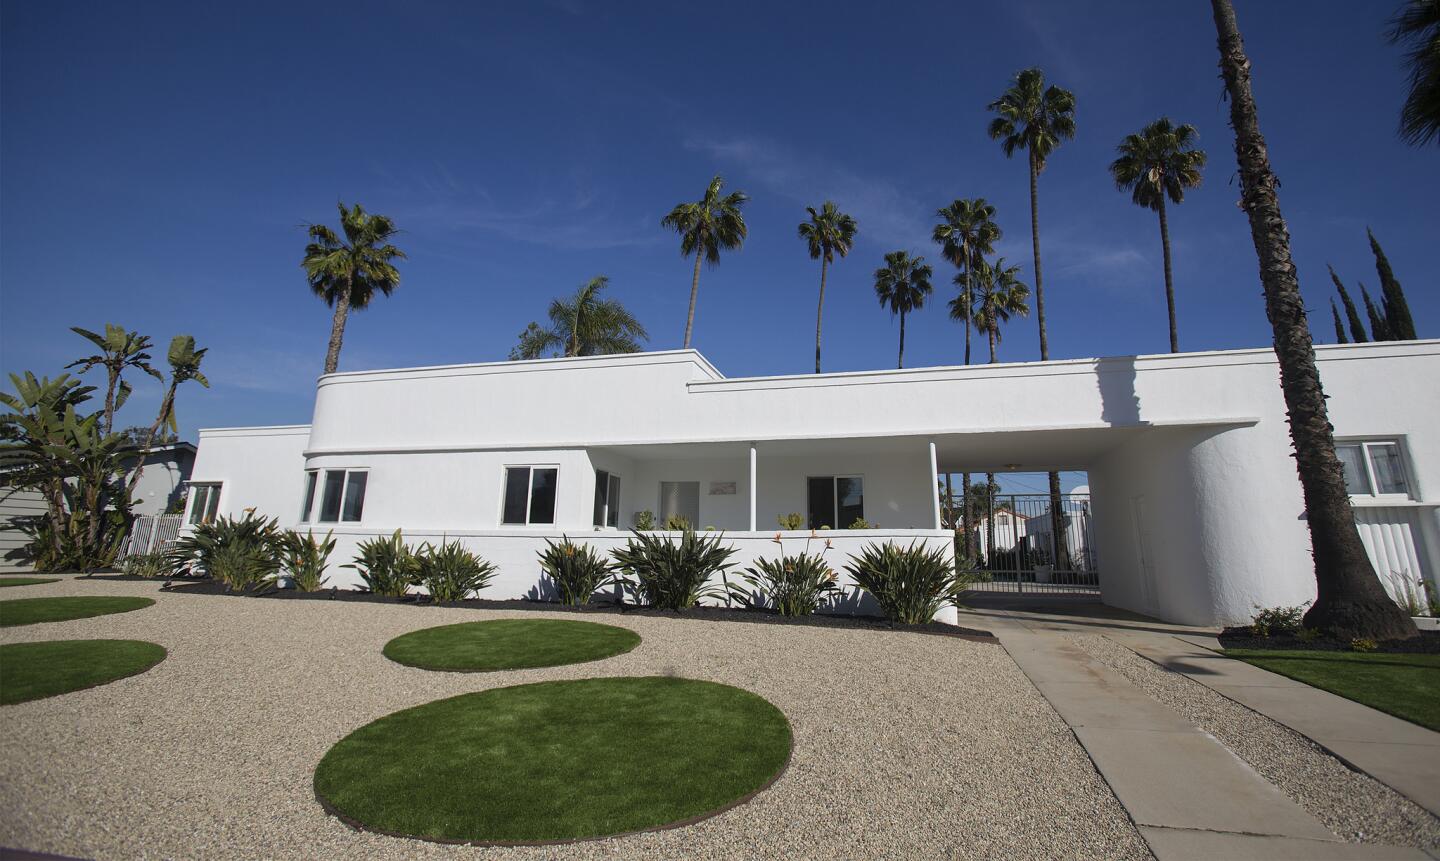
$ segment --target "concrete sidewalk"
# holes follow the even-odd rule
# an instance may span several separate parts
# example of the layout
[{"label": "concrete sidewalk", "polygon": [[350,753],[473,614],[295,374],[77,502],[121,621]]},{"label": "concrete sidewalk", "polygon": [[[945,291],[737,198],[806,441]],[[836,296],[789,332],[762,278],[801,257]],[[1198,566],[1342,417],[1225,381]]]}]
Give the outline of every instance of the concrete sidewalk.
[{"label": "concrete sidewalk", "polygon": [[[1363,771],[1370,770],[1331,746],[1336,743],[1381,773],[1374,776],[1433,811],[1424,801],[1440,788],[1440,770],[1430,771],[1428,756],[1440,754],[1440,735],[1218,654],[1202,644],[1214,641],[1213,632],[1156,622],[1099,605],[1071,601],[1009,602],[990,599],[970,612],[970,625],[991,630],[1073,731],[1161,861],[1205,858],[1428,859],[1421,849],[1346,842],[1213,737],[1075,645],[1074,634],[1104,635],[1312,738]],[[1405,758],[1402,751],[1419,749],[1422,755]]]}]

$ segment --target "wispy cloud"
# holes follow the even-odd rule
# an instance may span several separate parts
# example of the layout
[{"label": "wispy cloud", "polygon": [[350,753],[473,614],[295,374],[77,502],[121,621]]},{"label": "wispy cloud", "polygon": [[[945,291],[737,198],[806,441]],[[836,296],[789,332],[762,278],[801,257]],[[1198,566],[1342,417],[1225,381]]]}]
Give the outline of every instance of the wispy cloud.
[{"label": "wispy cloud", "polygon": [[784,196],[806,205],[814,205],[831,198],[860,223],[860,237],[888,247],[911,247],[928,239],[931,225],[927,219],[930,208],[889,180],[861,175],[840,165],[826,162],[810,154],[802,155],[776,142],[754,137],[716,138],[692,135],[683,142],[686,149],[703,153],[719,161],[738,168],[749,178]]}]

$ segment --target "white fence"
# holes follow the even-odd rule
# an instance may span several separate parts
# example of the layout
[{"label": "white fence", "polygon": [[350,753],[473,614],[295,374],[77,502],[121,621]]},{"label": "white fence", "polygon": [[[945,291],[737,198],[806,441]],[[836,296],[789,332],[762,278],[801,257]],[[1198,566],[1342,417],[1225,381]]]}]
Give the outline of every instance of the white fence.
[{"label": "white fence", "polygon": [[1425,537],[1426,517],[1435,517],[1428,510],[1412,506],[1356,506],[1354,510],[1356,524],[1371,561],[1380,579],[1394,598],[1401,601],[1404,596],[1398,595],[1399,583],[1407,581],[1413,583],[1424,579],[1435,585],[1437,576],[1427,550]]},{"label": "white fence", "polygon": [[119,558],[123,559],[129,556],[166,551],[178,537],[183,518],[179,513],[166,515],[142,516],[135,519],[130,534],[121,551]]}]

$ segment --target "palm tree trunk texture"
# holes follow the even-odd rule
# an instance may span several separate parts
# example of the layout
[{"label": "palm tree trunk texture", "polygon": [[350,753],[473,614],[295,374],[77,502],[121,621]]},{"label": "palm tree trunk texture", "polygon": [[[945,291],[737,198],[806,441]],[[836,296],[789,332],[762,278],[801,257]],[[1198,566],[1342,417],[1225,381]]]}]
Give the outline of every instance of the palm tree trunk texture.
[{"label": "palm tree trunk texture", "polygon": [[[1038,321],[1041,361],[1049,360],[1038,225],[1038,165],[1032,149],[1029,161],[1030,173],[1030,192],[1033,254],[1036,297],[1036,312]],[[1048,474],[1052,523],[1052,534],[1055,538],[1055,562],[1057,570],[1066,570],[1068,566],[1068,548],[1061,539],[1064,520],[1061,512],[1062,502],[1059,474],[1051,470]],[[1062,565],[1062,557],[1067,564]]]},{"label": "palm tree trunk texture", "polygon": [[350,305],[350,282],[347,277],[337,297],[332,323],[332,330],[329,341],[324,373],[329,374],[336,372]]},{"label": "palm tree trunk texture", "polygon": [[967,248],[962,248],[962,255],[966,261],[965,268],[964,304],[965,318],[964,322],[965,330],[965,344],[964,361],[965,365],[969,365],[971,361],[971,315],[973,311],[972,304],[972,289],[970,256]]},{"label": "palm tree trunk texture", "polygon": [[986,569],[994,571],[996,556],[995,539],[995,514],[994,473],[986,473],[987,512],[986,517]]},{"label": "palm tree trunk texture", "polygon": [[901,310],[900,315],[899,344],[899,352],[897,364],[897,369],[903,369],[903,357],[905,337],[905,312]]},{"label": "palm tree trunk texture", "polygon": [[822,255],[822,265],[820,282],[819,301],[817,307],[816,341],[815,362],[815,373],[821,373],[821,335],[823,312],[823,305],[825,290],[828,260]]},{"label": "palm tree trunk texture", "polygon": [[950,528],[953,530],[955,521],[954,512],[954,502],[952,480],[952,474],[948,472],[945,475],[945,505],[942,512],[949,514],[946,520]]},{"label": "palm tree trunk texture", "polygon": [[966,565],[973,564],[974,556],[973,538],[969,504],[971,492],[971,482],[969,472],[964,472],[962,477],[961,527],[963,531],[962,548]]},{"label": "palm tree trunk texture", "polygon": [[1168,222],[1165,201],[1162,193],[1158,209],[1163,252],[1163,264],[1168,315],[1170,343],[1170,352],[1175,353],[1181,352],[1179,348],[1172,274],[1171,250],[1168,232]]},{"label": "palm tree trunk texture", "polygon": [[698,294],[698,282],[700,271],[702,253],[701,249],[697,248],[695,264],[686,326],[685,330],[683,348],[689,349],[691,344],[693,324]]},{"label": "palm tree trunk texture", "polygon": [[124,486],[125,499],[131,499],[143,473],[146,458],[151,451],[155,437],[168,418],[172,409],[178,383],[172,374],[172,379],[162,400],[159,412],[155,421],[148,430],[144,444],[138,451],[136,468]]},{"label": "palm tree trunk texture", "polygon": [[1303,619],[1307,627],[1326,630],[1343,640],[1359,637],[1379,640],[1417,636],[1415,625],[1386,593],[1376,575],[1358,535],[1334,442],[1296,273],[1290,254],[1288,229],[1281,213],[1266,144],[1260,129],[1250,79],[1250,67],[1230,0],[1211,0],[1217,30],[1221,72],[1230,100],[1230,112],[1242,189],[1241,204],[1247,214],[1256,251],[1274,343],[1312,542],[1318,597]]}]

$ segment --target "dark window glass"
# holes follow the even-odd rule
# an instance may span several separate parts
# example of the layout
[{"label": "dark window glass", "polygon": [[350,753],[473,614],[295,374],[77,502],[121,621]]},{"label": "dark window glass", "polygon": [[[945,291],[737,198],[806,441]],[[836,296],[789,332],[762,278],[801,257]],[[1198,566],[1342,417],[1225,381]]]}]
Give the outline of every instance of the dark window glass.
[{"label": "dark window glass", "polygon": [[808,524],[810,529],[835,528],[835,483],[833,477],[813,477],[808,479]]},{"label": "dark window glass", "polygon": [[325,475],[320,514],[318,520],[322,522],[335,522],[339,519],[345,474],[344,470],[327,470]]},{"label": "dark window glass", "polygon": [[618,529],[620,504],[620,477],[611,474],[608,479],[607,504],[607,525]]},{"label": "dark window glass", "polygon": [[503,509],[502,522],[506,524],[526,524],[526,510],[531,470],[527,467],[508,467],[506,471],[506,482]]},{"label": "dark window glass", "polygon": [[216,484],[208,486],[209,491],[204,522],[213,522],[217,516],[221,485]]},{"label": "dark window glass", "polygon": [[606,508],[608,499],[609,477],[605,471],[596,470],[596,474],[593,520],[593,526],[606,526]]},{"label": "dark window glass", "polygon": [[550,524],[554,522],[554,516],[558,470],[554,468],[538,468],[532,470],[532,483],[529,514],[529,524]]},{"label": "dark window glass", "polygon": [[310,519],[312,510],[317,483],[317,474],[314,470],[306,473],[306,485],[302,510],[300,517],[300,522],[306,522]]},{"label": "dark window glass", "polygon": [[210,486],[197,484],[191,487],[192,501],[189,520],[189,524],[197,524],[203,522],[209,495]]},{"label": "dark window glass", "polygon": [[863,505],[863,479],[856,477],[836,477],[836,493],[838,505],[838,515],[836,528],[845,529],[864,516]]},{"label": "dark window glass", "polygon": [[367,472],[359,471],[348,474],[342,517],[344,521],[356,522],[361,521],[368,476]]},{"label": "dark window glass", "polygon": [[1377,486],[1376,492],[1382,494],[1403,494],[1409,492],[1401,462],[1398,444],[1382,443],[1367,445]]},{"label": "dark window glass", "polygon": [[1336,445],[1336,451],[1342,465],[1344,479],[1348,493],[1352,495],[1361,495],[1371,493],[1368,477],[1365,470],[1362,446],[1358,444]]}]

